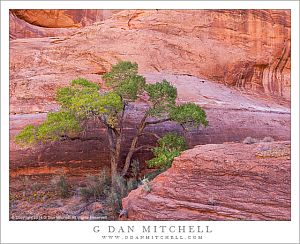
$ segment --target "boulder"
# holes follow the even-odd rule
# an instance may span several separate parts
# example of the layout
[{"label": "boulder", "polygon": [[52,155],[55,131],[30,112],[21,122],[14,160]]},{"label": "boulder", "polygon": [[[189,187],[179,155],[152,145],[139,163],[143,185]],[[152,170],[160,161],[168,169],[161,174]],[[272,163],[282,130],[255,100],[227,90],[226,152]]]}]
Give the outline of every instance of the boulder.
[{"label": "boulder", "polygon": [[290,193],[291,189],[290,168],[290,142],[276,141],[278,142],[262,142],[251,144],[231,143],[202,145],[186,151],[174,160],[172,167],[152,180],[147,187],[150,191],[143,185],[131,192],[123,201],[123,208],[128,212],[128,220],[136,220],[140,221],[149,220],[155,221],[164,220],[172,221],[185,220],[204,221],[213,220],[291,220],[291,198]]}]

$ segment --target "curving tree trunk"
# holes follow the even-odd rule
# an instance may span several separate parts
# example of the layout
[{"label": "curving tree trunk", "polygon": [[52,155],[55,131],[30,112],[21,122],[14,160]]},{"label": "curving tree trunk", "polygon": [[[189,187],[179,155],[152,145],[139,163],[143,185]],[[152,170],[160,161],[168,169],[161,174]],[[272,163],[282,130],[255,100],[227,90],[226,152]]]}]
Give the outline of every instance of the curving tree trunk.
[{"label": "curving tree trunk", "polygon": [[137,132],[133,139],[132,140],[131,145],[129,149],[128,153],[126,157],[125,162],[121,175],[124,176],[125,176],[128,171],[128,170],[130,166],[131,160],[137,146],[138,140],[138,139],[142,133],[146,125],[146,120],[148,116],[148,112],[147,114],[146,112],[142,119],[138,127]]}]

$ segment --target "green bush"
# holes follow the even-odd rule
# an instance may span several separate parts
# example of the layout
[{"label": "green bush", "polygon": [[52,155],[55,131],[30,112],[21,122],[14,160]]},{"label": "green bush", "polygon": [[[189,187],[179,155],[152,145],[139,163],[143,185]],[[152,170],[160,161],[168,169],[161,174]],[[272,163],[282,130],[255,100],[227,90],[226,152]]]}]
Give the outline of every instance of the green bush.
[{"label": "green bush", "polygon": [[148,161],[147,162],[150,167],[158,167],[164,169],[166,169],[170,167],[174,158],[180,155],[181,152],[187,149],[187,145],[185,140],[184,137],[178,135],[174,133],[168,133],[160,139],[158,141],[158,146],[156,147],[152,150],[154,154],[154,158]]},{"label": "green bush", "polygon": [[130,192],[138,187],[138,181],[134,178],[132,178],[126,179],[120,176],[116,176],[115,181],[115,186],[106,191],[106,202],[107,204],[114,213],[119,213],[122,209],[122,199],[126,197]]},{"label": "green bush", "polygon": [[112,186],[108,192],[107,190],[106,201],[108,205],[111,209],[113,211],[116,213],[118,213],[121,211],[122,207],[122,198],[126,197],[128,193],[127,183],[125,179],[122,177],[117,175],[116,177],[115,175],[115,181],[114,181],[116,185],[113,188]]}]

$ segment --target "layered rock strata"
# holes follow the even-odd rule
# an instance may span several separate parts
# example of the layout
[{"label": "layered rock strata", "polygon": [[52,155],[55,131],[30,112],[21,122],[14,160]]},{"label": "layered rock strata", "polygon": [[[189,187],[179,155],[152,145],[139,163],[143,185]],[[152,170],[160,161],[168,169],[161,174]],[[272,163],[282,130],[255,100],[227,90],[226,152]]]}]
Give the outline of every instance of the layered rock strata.
[{"label": "layered rock strata", "polygon": [[28,9],[24,10],[18,9],[11,9],[9,15],[10,13],[10,39],[25,38],[33,38],[51,36],[60,36],[70,34],[78,31],[78,28],[85,26],[90,25],[96,22],[100,22],[111,17],[115,13],[119,12],[119,10],[75,10],[77,9],[69,10],[46,10],[48,9],[40,10],[33,10]]},{"label": "layered rock strata", "polygon": [[[268,135],[281,140],[290,140],[290,111],[289,107],[290,89],[290,12],[279,10],[124,10],[113,14],[110,18],[90,16],[91,21],[84,22],[82,18],[86,16],[84,11],[78,15],[72,12],[48,12],[61,17],[59,22],[47,29],[55,32],[58,26],[63,33],[55,37],[15,39],[10,41],[10,136],[10,165],[12,169],[48,164],[54,164],[59,167],[67,163],[69,172],[74,165],[79,165],[83,168],[88,165],[96,168],[107,163],[108,158],[105,138],[100,129],[91,125],[86,139],[51,145],[44,148],[22,150],[14,144],[13,136],[28,123],[39,123],[46,117],[45,113],[56,110],[55,91],[60,87],[66,85],[74,78],[83,77],[103,85],[101,75],[110,69],[111,65],[120,60],[136,61],[149,82],[167,79],[178,88],[179,96],[178,102],[193,101],[204,107],[207,112],[210,126],[197,132],[186,134],[191,147],[197,144],[220,143],[227,141],[241,141],[248,136],[262,138]],[[37,12],[21,10],[12,16],[37,28],[43,29],[51,24],[34,17],[41,14]],[[140,117],[139,110],[144,109],[145,104],[141,101],[128,111],[127,126],[129,138],[133,135],[134,128]],[[181,132],[181,128],[171,123],[154,128],[159,134],[174,129]],[[75,24],[62,25],[61,19],[70,17]],[[101,19],[106,19],[87,27],[78,27]],[[140,157],[142,162],[151,155],[142,152]],[[73,34],[64,33],[70,28],[77,28]],[[69,162],[81,162],[73,165]],[[123,141],[126,146],[130,141]],[[12,27],[11,34],[15,33]]]},{"label": "layered rock strata", "polygon": [[290,142],[262,142],[248,145],[239,143],[211,144],[199,146],[185,152],[174,160],[172,167],[151,181],[147,187],[141,186],[129,194],[123,201],[123,207],[128,213],[128,220],[150,220],[154,221],[163,220],[193,220],[197,221],[218,220],[290,220],[291,216],[290,181]]},{"label": "layered rock strata", "polygon": [[34,38],[14,40],[10,41],[10,94],[11,100],[10,109],[11,113],[46,112],[54,102],[54,95],[57,88],[67,84],[69,80],[78,77],[84,77],[100,82],[100,75],[109,70],[111,65],[121,60],[137,61],[141,72],[147,73],[160,72],[158,73],[186,74],[240,88],[255,91],[289,100],[290,96],[290,12],[278,10],[148,10],[139,11],[124,10],[97,24],[78,29],[76,33],[62,37]]},{"label": "layered rock strata", "polygon": [[[287,103],[278,104],[276,100],[267,99],[263,96],[251,95],[216,83],[199,79],[195,77],[163,74],[145,74],[148,83],[166,79],[171,81],[178,91],[178,103],[193,102],[201,106],[205,109],[209,123],[207,128],[201,127],[197,130],[186,132],[177,124],[169,122],[149,127],[148,130],[162,135],[169,131],[175,131],[184,135],[188,142],[190,147],[200,144],[215,143],[221,143],[231,141],[241,142],[245,138],[249,136],[261,139],[269,135],[277,140],[290,140],[290,110]],[[63,169],[67,173],[73,174],[82,173],[81,169],[88,171],[96,171],[109,163],[108,143],[104,128],[98,126],[92,123],[88,125],[86,134],[79,140],[65,141],[46,145],[39,147],[24,149],[15,144],[13,138],[24,126],[31,123],[39,125],[45,118],[47,113],[36,113],[38,114],[10,115],[10,133],[11,137],[10,148],[10,166],[12,174],[28,174],[32,172],[41,173],[56,173]],[[123,141],[124,155],[135,132],[135,129],[148,106],[141,99],[139,102],[129,107],[125,114],[125,130],[126,136]],[[142,151],[134,156],[142,162],[150,158],[152,154],[146,151]],[[144,137],[138,142],[142,144],[155,143],[155,138]]]}]

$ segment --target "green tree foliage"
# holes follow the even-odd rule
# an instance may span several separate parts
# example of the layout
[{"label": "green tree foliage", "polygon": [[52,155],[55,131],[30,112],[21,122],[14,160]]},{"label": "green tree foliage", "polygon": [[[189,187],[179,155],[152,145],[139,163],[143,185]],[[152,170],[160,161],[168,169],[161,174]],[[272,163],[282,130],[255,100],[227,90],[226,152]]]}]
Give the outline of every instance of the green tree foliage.
[{"label": "green tree foliage", "polygon": [[16,137],[16,142],[22,145],[27,145],[27,144],[31,145],[40,142],[55,141],[61,139],[62,136],[70,136],[75,135],[82,130],[82,129],[78,121],[74,115],[70,113],[62,111],[58,111],[60,112],[49,113],[45,122],[38,126],[29,125],[24,128]]},{"label": "green tree foliage", "polygon": [[103,79],[105,80],[107,85],[111,87],[117,94],[121,96],[123,100],[127,102],[131,101],[135,101],[140,94],[144,91],[145,83],[145,78],[139,75],[138,74],[138,67],[137,63],[133,63],[126,61],[119,63],[112,67],[111,71],[103,75]]},{"label": "green tree foliage", "polygon": [[153,148],[152,150],[154,154],[155,157],[147,162],[150,167],[158,167],[164,169],[169,168],[171,165],[174,158],[180,155],[181,152],[187,149],[187,145],[185,140],[184,137],[178,135],[174,133],[168,133],[160,139],[158,141],[158,146]]},{"label": "green tree foliage", "polygon": [[167,114],[169,110],[175,106],[177,94],[177,90],[176,87],[172,86],[167,80],[163,80],[162,82],[158,82],[153,84],[148,84],[146,87],[147,94],[149,95],[149,100],[152,105],[150,109],[149,108],[149,113],[150,115],[155,117],[159,117],[163,116]]},{"label": "green tree foliage", "polygon": [[[177,89],[166,80],[152,84],[145,84],[145,77],[138,75],[138,65],[132,62],[122,61],[112,67],[110,71],[102,76],[111,90],[102,92],[98,84],[89,81],[83,78],[79,78],[71,81],[69,86],[57,89],[56,99],[60,106],[60,110],[57,112],[49,113],[45,121],[41,124],[37,126],[31,125],[26,126],[16,137],[16,142],[22,145],[33,145],[37,143],[43,143],[80,136],[80,133],[84,131],[86,121],[90,119],[102,124],[106,128],[109,145],[111,161],[111,165],[112,185],[117,186],[117,180],[119,175],[125,176],[132,162],[133,155],[139,150],[150,149],[145,145],[139,145],[139,138],[145,134],[144,130],[148,125],[152,125],[168,121],[174,121],[180,124],[185,128],[190,127],[198,128],[201,124],[207,126],[208,124],[204,110],[195,104],[189,103],[180,105],[176,105]],[[125,162],[120,162],[120,153],[122,149],[122,140],[126,136],[123,129],[124,117],[127,106],[142,95],[148,96],[148,108],[137,127],[136,133],[131,142]],[[175,134],[168,134],[157,141],[158,145],[153,150],[155,158],[149,161],[149,165],[155,167],[166,168],[170,166],[174,157],[178,156],[181,152],[187,148],[184,138]],[[120,166],[124,164],[123,168],[119,172]],[[152,133],[155,137],[159,138],[157,134]]]},{"label": "green tree foliage", "polygon": [[186,103],[178,106],[174,106],[171,110],[170,108],[169,115],[171,120],[176,122],[184,126],[187,126],[196,128],[200,126],[201,124],[205,126],[205,127],[208,126],[208,122],[206,118],[206,114],[204,110],[200,107],[195,104],[191,103]]},{"label": "green tree foliage", "polygon": [[36,143],[36,139],[35,135],[36,133],[36,129],[34,125],[27,125],[20,133],[16,135],[15,139],[16,143],[21,145],[23,146],[28,145],[32,145]]},{"label": "green tree foliage", "polygon": [[41,124],[42,125],[36,127],[35,134],[37,140],[45,142],[50,141],[54,141],[58,140],[63,136],[70,136],[75,135],[82,130],[82,128],[79,123],[79,122],[76,117],[72,113],[63,111],[58,111],[60,112],[49,113],[45,122]]}]

